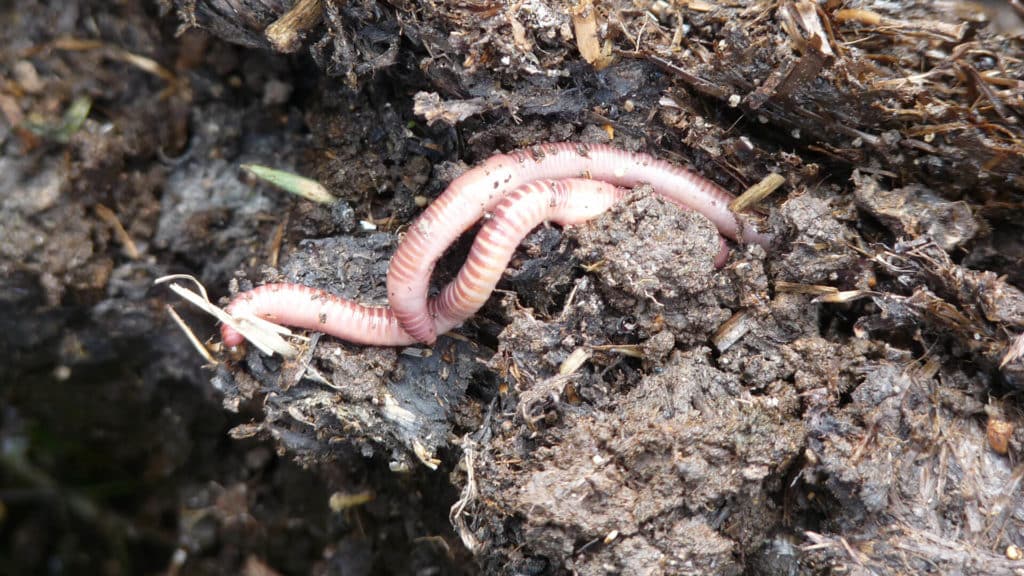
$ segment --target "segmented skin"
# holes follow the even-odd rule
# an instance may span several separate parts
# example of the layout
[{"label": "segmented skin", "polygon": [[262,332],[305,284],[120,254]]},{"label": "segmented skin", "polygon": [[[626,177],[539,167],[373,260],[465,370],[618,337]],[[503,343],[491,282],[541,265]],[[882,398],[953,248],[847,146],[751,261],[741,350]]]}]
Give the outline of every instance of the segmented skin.
[{"label": "segmented skin", "polygon": [[444,333],[472,316],[484,305],[503,274],[517,247],[529,232],[542,222],[551,221],[566,226],[583,223],[601,214],[630,192],[601,181],[567,178],[559,180],[539,180],[525,184],[505,196],[493,211],[493,215],[481,228],[463,266],[455,279],[444,288],[432,305],[438,333]]},{"label": "segmented skin", "polygon": [[[727,207],[734,197],[714,183],[690,171],[644,154],[627,152],[604,145],[561,143],[542,145],[492,157],[459,177],[411,226],[392,259],[387,278],[390,307],[363,305],[317,289],[290,283],[268,284],[238,295],[226,309],[232,315],[250,313],[279,324],[319,331],[359,345],[400,346],[421,342],[432,344],[438,335],[456,327],[479,310],[494,289],[518,244],[536,225],[549,220],[564,225],[580,224],[602,213],[627,193],[626,189],[649,183],[656,193],[681,206],[698,211],[710,219],[723,235],[715,266],[723,266],[729,253],[724,237],[769,246],[772,238],[743,223]],[[434,299],[427,299],[430,277],[437,260],[462,233],[487,214],[492,214],[482,227],[458,276]],[[222,340],[226,346],[238,346],[245,338],[227,325],[221,327]]]},{"label": "segmented skin", "polygon": [[[280,325],[322,332],[355,344],[386,346],[402,346],[417,342],[400,327],[390,307],[365,305],[343,298],[320,289],[293,283],[273,283],[260,286],[236,296],[225,310],[233,316],[239,317],[248,313]],[[225,346],[234,347],[243,343],[245,337],[233,328],[225,324],[220,327],[222,341]]]},{"label": "segmented skin", "polygon": [[643,153],[634,153],[599,144],[552,143],[494,156],[454,180],[443,194],[428,207],[407,231],[390,264],[387,280],[389,302],[401,326],[418,341],[433,343],[438,333],[428,303],[429,282],[434,266],[445,250],[464,232],[494,207],[510,192],[528,182],[545,179],[585,178],[629,189],[647,183],[660,195],[676,203],[702,213],[712,221],[723,236],[768,247],[772,238],[741,222],[728,208],[733,196],[713,182],[691,171]]},{"label": "segmented skin", "polygon": [[[437,333],[444,333],[459,325],[482,307],[500,279],[516,248],[531,230],[547,220],[566,226],[582,223],[603,213],[628,192],[605,182],[579,179],[533,181],[507,195],[495,208],[493,215],[482,227],[457,277],[447,285],[438,297],[429,301],[427,307]],[[353,343],[383,346],[399,346],[412,344],[418,341],[402,329],[393,311],[389,307],[365,305],[339,297],[322,290],[291,283],[278,283],[261,286],[237,296],[227,308],[228,313],[234,315],[249,313],[278,324],[319,331]],[[223,344],[233,347],[242,343],[244,336],[225,324],[221,329]]]}]

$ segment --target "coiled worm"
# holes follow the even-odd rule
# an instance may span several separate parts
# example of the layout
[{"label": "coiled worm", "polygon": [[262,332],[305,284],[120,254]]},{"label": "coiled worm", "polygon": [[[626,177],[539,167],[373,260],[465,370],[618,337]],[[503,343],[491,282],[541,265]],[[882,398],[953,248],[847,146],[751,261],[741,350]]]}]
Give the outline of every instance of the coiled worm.
[{"label": "coiled worm", "polygon": [[[629,192],[604,182],[580,179],[532,181],[508,194],[495,208],[493,216],[481,227],[464,265],[455,279],[434,299],[427,303],[428,312],[436,320],[435,329],[442,334],[459,325],[482,307],[499,281],[516,248],[525,236],[540,223],[550,220],[563,225],[581,224],[603,212]],[[388,307],[365,305],[339,297],[322,290],[291,283],[278,283],[261,286],[237,296],[227,308],[229,315],[251,314],[280,324],[319,331],[353,343],[386,346],[408,345],[418,341],[401,328],[392,310]],[[242,343],[243,335],[225,324],[221,329],[224,345],[233,346]]]},{"label": "coiled worm", "polygon": [[713,182],[691,171],[645,154],[629,152],[601,144],[552,143],[494,156],[454,180],[440,197],[427,207],[409,229],[391,261],[387,279],[389,302],[401,326],[418,341],[433,343],[437,335],[427,298],[430,277],[436,263],[443,253],[458,237],[502,200],[507,193],[530,181],[541,179],[587,178],[629,188],[644,184],[650,184],[655,192],[676,203],[702,213],[714,223],[722,235],[737,240],[768,246],[772,238],[743,223],[728,207],[733,196]]},{"label": "coiled worm", "polygon": [[[471,316],[486,302],[519,243],[535,226],[548,219],[563,225],[579,224],[604,212],[627,192],[623,188],[649,183],[655,192],[680,205],[698,211],[710,219],[724,236],[767,246],[772,239],[742,222],[727,207],[733,196],[714,183],[690,171],[644,154],[627,152],[603,145],[562,143],[542,145],[491,158],[453,181],[446,191],[414,222],[392,260],[387,277],[390,307],[363,305],[320,290],[295,284],[269,284],[238,295],[227,308],[228,313],[238,315],[251,314],[281,324],[319,331],[353,343],[394,347],[419,342],[430,342]],[[439,257],[460,235],[488,212],[493,214],[482,227],[458,276],[434,299],[427,299],[430,276]],[[221,329],[224,345],[240,345],[244,336],[225,324]],[[727,252],[724,244],[715,265],[722,265]]]}]

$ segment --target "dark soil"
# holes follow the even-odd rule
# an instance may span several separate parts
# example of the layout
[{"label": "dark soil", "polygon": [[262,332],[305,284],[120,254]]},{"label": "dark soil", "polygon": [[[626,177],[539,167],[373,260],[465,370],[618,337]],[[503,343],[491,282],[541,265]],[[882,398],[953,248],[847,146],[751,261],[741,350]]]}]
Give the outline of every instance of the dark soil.
[{"label": "dark soil", "polygon": [[[207,574],[753,574],[1024,573],[1024,514],[1020,494],[1024,373],[1024,11],[1018,3],[876,2],[431,3],[321,0],[300,17],[285,0],[15,1],[0,8],[0,401],[0,573]],[[771,248],[733,245],[727,265],[716,270],[717,235],[711,223],[640,189],[601,218],[572,230],[543,226],[526,238],[495,294],[479,315],[432,347],[370,348],[312,334],[294,358],[220,350],[214,323],[153,280],[175,272],[194,275],[217,300],[263,282],[286,279],[383,304],[386,267],[404,226],[461,171],[498,151],[563,140],[610,143],[687,164],[738,195],[772,172],[783,176],[781,187],[754,207],[755,218],[778,239]],[[340,200],[325,208],[261,183],[238,167],[255,163],[315,178]],[[217,359],[208,365],[167,313],[171,304]],[[437,282],[450,280],[465,257],[469,236],[438,264]]]}]

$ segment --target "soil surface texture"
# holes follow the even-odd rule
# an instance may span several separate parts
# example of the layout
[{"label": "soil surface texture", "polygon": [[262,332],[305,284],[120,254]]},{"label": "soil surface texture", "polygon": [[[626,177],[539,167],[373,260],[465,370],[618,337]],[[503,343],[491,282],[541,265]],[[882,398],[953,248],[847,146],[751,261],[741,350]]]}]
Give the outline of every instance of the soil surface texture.
[{"label": "soil surface texture", "polygon": [[[1024,409],[1024,3],[959,1],[472,0],[460,3],[401,0],[15,0],[0,4],[0,519],[0,574],[508,574],[1024,574]],[[289,356],[221,347],[216,321],[156,279],[190,274],[217,306],[253,286],[287,280],[382,306],[389,260],[415,217],[458,175],[494,154],[562,140],[642,151],[692,169],[740,197],[735,207],[774,239],[769,247],[730,242],[727,262],[716,267],[720,237],[708,218],[669,203],[643,184],[600,217],[576,227],[540,226],[524,239],[481,312],[434,344],[392,348],[353,345],[326,335],[296,330]],[[270,185],[250,165],[314,180],[336,200],[320,204]],[[473,228],[436,264],[434,287],[454,279],[473,242]]]}]

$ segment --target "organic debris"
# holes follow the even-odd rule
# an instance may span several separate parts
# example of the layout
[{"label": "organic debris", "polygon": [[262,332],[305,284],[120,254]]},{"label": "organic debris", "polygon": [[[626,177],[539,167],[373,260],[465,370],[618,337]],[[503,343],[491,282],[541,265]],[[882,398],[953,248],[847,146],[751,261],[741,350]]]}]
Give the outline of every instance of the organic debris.
[{"label": "organic debris", "polygon": [[[45,3],[18,0],[3,13],[0,101],[0,325],[1,439],[11,456],[0,464],[2,526],[0,572],[39,573],[58,565],[74,572],[266,573],[737,574],[922,573],[1004,574],[1019,570],[1024,547],[1018,463],[1024,450],[1020,389],[1024,384],[1024,51],[1019,2],[904,1],[382,2],[375,0],[161,0],[162,20],[141,0]],[[353,346],[310,332],[289,339],[292,357],[217,349],[214,326],[187,306],[175,306],[190,334],[184,337],[163,313],[174,292],[152,286],[153,278],[188,271],[212,291],[211,312],[237,289],[285,278],[382,304],[388,260],[408,223],[460,172],[497,152],[565,140],[647,151],[706,176],[736,195],[775,241],[769,248],[733,244],[725,267],[712,266],[719,242],[710,223],[639,191],[604,217],[574,229],[540,226],[518,249],[496,294],[478,315],[434,346],[394,350]],[[310,178],[339,200],[319,205],[257,184],[241,165],[259,165]],[[437,264],[437,283],[447,282],[463,262],[472,231]]]}]

